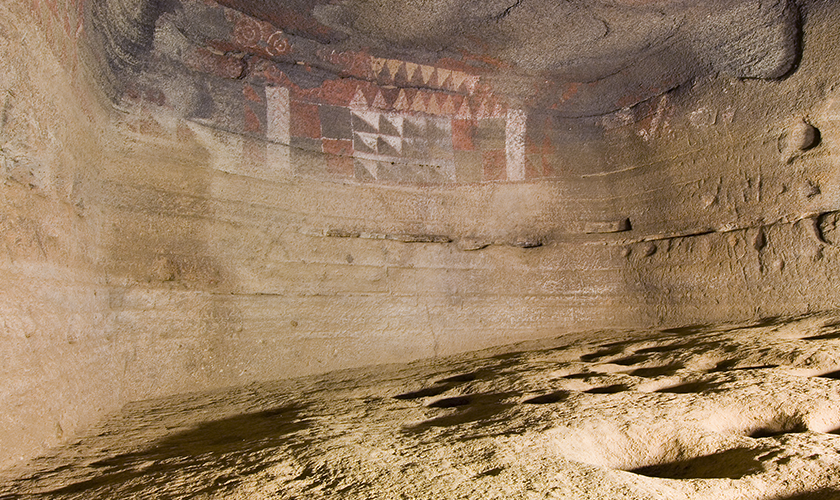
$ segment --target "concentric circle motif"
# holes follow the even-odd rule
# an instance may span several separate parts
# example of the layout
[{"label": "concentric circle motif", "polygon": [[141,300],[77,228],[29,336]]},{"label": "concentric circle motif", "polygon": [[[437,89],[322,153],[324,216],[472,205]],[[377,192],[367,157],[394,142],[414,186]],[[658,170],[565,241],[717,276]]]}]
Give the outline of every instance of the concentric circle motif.
[{"label": "concentric circle motif", "polygon": [[291,47],[289,41],[282,32],[278,31],[269,36],[267,44],[267,50],[271,55],[278,56],[286,54],[290,51]]},{"label": "concentric circle motif", "polygon": [[257,45],[261,38],[261,30],[259,24],[254,20],[246,17],[237,22],[235,29],[235,37],[244,44],[251,46]]}]

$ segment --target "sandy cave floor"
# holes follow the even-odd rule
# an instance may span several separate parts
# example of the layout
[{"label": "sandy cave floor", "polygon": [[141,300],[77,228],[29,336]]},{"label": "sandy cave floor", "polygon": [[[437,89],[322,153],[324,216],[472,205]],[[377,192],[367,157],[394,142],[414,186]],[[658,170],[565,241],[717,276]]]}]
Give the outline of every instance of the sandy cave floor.
[{"label": "sandy cave floor", "polygon": [[83,436],[31,462],[0,473],[0,498],[155,498],[296,499],[339,498],[362,499],[508,498],[619,499],[840,499],[840,419],[840,315],[820,315],[743,327],[702,327],[652,332],[599,332],[407,364],[349,370],[318,376],[133,403]]}]

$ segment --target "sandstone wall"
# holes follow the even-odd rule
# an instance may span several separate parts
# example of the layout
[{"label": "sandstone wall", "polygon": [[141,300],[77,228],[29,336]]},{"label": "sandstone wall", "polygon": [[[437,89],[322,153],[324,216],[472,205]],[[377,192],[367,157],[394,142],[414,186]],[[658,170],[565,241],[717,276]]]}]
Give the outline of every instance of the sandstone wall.
[{"label": "sandstone wall", "polygon": [[[217,27],[243,13],[208,2],[188,2],[156,18],[112,0],[106,13],[90,4],[41,0],[30,5],[3,5],[0,17],[3,110],[0,125],[3,182],[0,193],[3,251],[0,255],[0,377],[0,440],[4,465],[53,444],[127,401],[355,366],[428,357],[588,329],[680,327],[699,323],[738,322],[837,308],[839,191],[835,150],[840,144],[840,107],[834,87],[837,9],[829,5],[802,4],[802,61],[785,79],[740,79],[713,71],[622,108],[590,116],[569,116],[482,86],[489,76],[467,76],[458,88],[424,83],[421,108],[400,109],[397,80],[365,80],[363,72],[305,85],[288,77],[285,45],[270,36],[251,43],[271,64],[236,66],[246,59],[173,42],[171,28],[190,12]],[[401,145],[426,141],[421,156],[390,152],[383,121],[422,124],[416,137],[401,137]],[[108,50],[134,45],[144,62],[114,59]],[[102,31],[99,22],[120,10],[126,31]],[[375,120],[380,130],[364,133],[356,118]],[[388,62],[374,54],[365,60],[383,72]],[[449,110],[430,108],[433,100],[451,101]],[[355,136],[340,138],[346,118]],[[377,143],[371,153],[361,150],[372,136]]]}]

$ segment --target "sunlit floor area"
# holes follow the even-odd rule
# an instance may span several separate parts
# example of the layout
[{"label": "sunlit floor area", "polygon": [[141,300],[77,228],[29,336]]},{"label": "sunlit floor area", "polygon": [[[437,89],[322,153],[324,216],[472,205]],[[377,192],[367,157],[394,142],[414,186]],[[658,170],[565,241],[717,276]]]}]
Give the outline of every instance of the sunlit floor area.
[{"label": "sunlit floor area", "polygon": [[840,315],[769,319],[755,326],[700,326],[676,330],[583,332],[558,339],[412,363],[335,372],[326,375],[132,403],[82,436],[45,456],[2,473],[0,498],[220,498],[231,499],[393,498],[732,499],[840,499],[840,379]]}]

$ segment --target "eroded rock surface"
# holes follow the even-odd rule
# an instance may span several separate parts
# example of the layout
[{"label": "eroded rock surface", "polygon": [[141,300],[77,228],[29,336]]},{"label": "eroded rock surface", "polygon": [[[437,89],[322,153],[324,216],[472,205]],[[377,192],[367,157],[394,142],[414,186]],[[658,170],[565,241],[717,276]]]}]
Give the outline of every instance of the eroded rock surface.
[{"label": "eroded rock surface", "polygon": [[133,403],[80,438],[3,476],[0,492],[15,498],[442,498],[683,499],[830,499],[839,497],[840,438],[840,333],[836,314],[794,318],[777,318],[746,326],[703,326],[661,331],[585,332],[558,339],[409,364],[345,371],[312,378],[262,384]]}]

